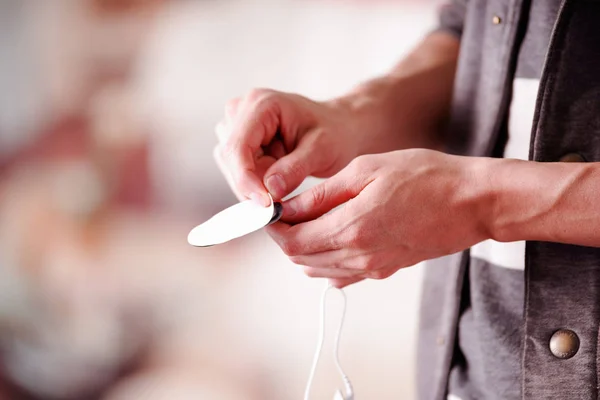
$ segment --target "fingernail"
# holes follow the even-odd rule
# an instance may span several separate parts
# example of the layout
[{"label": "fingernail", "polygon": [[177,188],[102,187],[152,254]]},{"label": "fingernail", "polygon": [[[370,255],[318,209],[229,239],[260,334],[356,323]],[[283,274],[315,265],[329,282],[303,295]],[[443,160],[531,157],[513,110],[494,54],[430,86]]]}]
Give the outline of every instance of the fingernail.
[{"label": "fingernail", "polygon": [[270,199],[265,195],[261,195],[257,193],[250,193],[248,197],[256,203],[266,207],[270,205]]},{"label": "fingernail", "polygon": [[265,185],[268,190],[275,198],[280,199],[285,195],[285,184],[283,178],[279,174],[275,174],[266,179]]}]

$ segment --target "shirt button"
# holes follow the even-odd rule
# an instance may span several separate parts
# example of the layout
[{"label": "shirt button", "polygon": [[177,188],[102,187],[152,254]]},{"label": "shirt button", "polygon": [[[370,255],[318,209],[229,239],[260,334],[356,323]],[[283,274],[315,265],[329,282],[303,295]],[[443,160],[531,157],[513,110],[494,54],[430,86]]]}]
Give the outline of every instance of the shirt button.
[{"label": "shirt button", "polygon": [[494,15],[492,19],[492,23],[495,25],[498,25],[502,23],[502,18],[500,16],[496,15]]},{"label": "shirt button", "polygon": [[443,346],[445,344],[445,340],[444,336],[441,335],[436,338],[436,344],[439,346]]},{"label": "shirt button", "polygon": [[580,154],[574,153],[568,153],[560,158],[559,162],[585,162],[585,159]]},{"label": "shirt button", "polygon": [[580,345],[580,341],[577,335],[573,331],[566,329],[560,329],[553,334],[550,340],[549,346],[551,351],[554,356],[560,359],[568,359],[572,357],[576,354],[578,350]]}]

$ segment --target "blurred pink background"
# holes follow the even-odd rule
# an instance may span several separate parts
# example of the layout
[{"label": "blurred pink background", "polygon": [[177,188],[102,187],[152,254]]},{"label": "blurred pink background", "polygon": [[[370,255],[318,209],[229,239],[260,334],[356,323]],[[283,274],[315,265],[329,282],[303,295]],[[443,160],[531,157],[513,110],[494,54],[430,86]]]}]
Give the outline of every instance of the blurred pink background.
[{"label": "blurred pink background", "polygon": [[[321,99],[342,94],[360,81],[385,72],[435,24],[435,1],[167,0],[26,0],[0,1],[0,183],[0,399],[42,399],[171,400],[175,399],[248,400],[302,399],[317,338],[319,303],[324,281],[307,279],[262,232],[210,249],[191,248],[186,241],[188,230],[235,201],[212,159],[212,149],[217,140],[213,132],[227,100],[254,87],[269,87]],[[357,400],[413,399],[414,360],[421,271],[418,265],[383,281],[361,283],[347,289],[348,311],[340,348],[342,363],[354,384]],[[333,330],[340,314],[339,297],[331,296],[325,348],[315,384],[313,399],[330,399],[341,384],[332,361]]]}]

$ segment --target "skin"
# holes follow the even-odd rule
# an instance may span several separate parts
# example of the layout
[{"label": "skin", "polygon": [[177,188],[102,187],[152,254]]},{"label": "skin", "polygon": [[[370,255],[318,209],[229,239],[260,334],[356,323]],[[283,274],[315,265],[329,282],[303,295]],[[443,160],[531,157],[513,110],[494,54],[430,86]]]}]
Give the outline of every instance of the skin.
[{"label": "skin", "polygon": [[452,156],[439,151],[444,140],[440,133],[448,113],[459,47],[457,39],[446,33],[437,33],[429,36],[404,60],[387,75],[364,84],[345,96],[326,102],[318,103],[297,95],[257,89],[244,97],[232,100],[226,107],[226,116],[217,129],[220,143],[214,154],[239,199],[250,198],[265,205],[269,205],[268,192],[276,199],[283,199],[309,175],[330,179],[283,203],[284,213],[281,221],[267,228],[268,232],[294,263],[304,266],[306,275],[329,279],[333,285],[340,288],[365,279],[385,279],[401,269],[426,260],[458,252],[486,239],[501,241],[538,240],[600,247],[600,235],[596,232],[600,217],[591,206],[600,189],[600,168],[595,164],[541,163],[515,160]]}]

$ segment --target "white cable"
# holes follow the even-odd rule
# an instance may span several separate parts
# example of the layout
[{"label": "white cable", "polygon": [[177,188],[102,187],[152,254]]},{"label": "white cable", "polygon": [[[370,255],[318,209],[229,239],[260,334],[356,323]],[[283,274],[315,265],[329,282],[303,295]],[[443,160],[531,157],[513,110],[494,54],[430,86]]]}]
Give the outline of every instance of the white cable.
[{"label": "white cable", "polygon": [[[304,400],[309,400],[311,390],[316,373],[317,366],[320,358],[324,341],[325,333],[326,298],[330,289],[335,288],[328,283],[321,296],[319,333],[319,337],[317,347],[315,352],[311,369],[304,396]],[[336,399],[353,400],[354,397],[352,385],[348,377],[343,370],[339,358],[339,344],[345,318],[347,301],[345,293],[340,288],[339,292],[343,298],[343,305],[342,314],[335,340],[334,349],[334,363],[344,383],[346,392],[346,396],[342,397],[341,391],[336,391]]]}]

